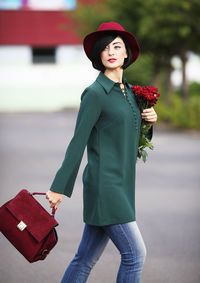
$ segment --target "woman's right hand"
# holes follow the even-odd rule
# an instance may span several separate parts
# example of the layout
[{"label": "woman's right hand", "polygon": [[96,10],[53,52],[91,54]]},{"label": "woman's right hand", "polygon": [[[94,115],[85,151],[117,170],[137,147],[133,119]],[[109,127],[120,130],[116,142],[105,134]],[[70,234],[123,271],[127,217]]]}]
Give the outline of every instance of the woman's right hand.
[{"label": "woman's right hand", "polygon": [[50,203],[50,207],[53,208],[53,206],[56,210],[59,204],[60,204],[62,200],[63,194],[62,194],[49,190],[46,194],[46,198],[49,202]]}]

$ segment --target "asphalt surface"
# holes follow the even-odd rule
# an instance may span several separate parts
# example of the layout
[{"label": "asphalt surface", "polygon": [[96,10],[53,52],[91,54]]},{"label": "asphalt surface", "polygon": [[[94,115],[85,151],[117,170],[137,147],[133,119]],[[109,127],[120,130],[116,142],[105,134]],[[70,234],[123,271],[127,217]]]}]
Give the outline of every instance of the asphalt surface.
[{"label": "asphalt surface", "polygon": [[[156,150],[149,152],[148,163],[137,162],[137,182],[136,190],[137,222],[147,247],[147,257],[143,271],[141,283],[200,283],[200,277],[200,193],[200,133],[163,130],[156,126],[153,140]],[[50,186],[57,170],[61,164],[68,144],[73,134],[77,112],[73,110],[56,113],[12,114],[0,114],[0,158],[1,162],[0,173],[1,186],[0,195],[0,205],[16,195],[21,189],[26,188],[31,191],[37,191],[46,192]],[[81,178],[83,169],[86,164],[86,153],[83,159],[76,182],[72,199],[65,197],[56,214],[56,218],[59,223],[57,230],[59,238],[59,242],[49,255],[46,260],[30,264],[23,257],[8,241],[1,233],[0,238],[0,283],[59,283],[66,268],[75,253],[80,240],[84,224],[82,220],[82,185]],[[89,283],[114,283],[119,265],[120,256],[113,244],[110,241],[101,258],[94,268],[88,280]],[[48,202],[41,196],[36,198],[48,209]]]}]

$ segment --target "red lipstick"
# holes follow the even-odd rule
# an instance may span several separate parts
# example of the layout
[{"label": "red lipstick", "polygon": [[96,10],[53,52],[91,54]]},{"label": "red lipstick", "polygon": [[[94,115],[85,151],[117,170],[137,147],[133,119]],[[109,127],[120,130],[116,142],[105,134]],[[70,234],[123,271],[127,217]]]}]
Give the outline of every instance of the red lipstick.
[{"label": "red lipstick", "polygon": [[111,58],[108,60],[110,63],[113,63],[117,60],[115,58]]}]

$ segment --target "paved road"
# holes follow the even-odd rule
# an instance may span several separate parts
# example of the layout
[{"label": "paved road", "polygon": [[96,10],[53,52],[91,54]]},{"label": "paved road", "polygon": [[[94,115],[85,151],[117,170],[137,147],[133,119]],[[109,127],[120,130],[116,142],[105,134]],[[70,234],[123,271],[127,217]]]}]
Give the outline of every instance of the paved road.
[{"label": "paved road", "polygon": [[[138,162],[137,169],[137,221],[146,244],[148,254],[142,277],[142,283],[200,283],[200,227],[199,223],[200,211],[199,201],[200,197],[200,151],[199,146],[200,134],[195,133],[162,131],[156,127],[154,137],[155,151],[149,153],[149,158],[147,163]],[[0,156],[1,164],[0,177],[1,183],[0,200],[1,204],[11,198],[22,188],[27,188],[31,191],[46,191],[49,187],[57,170],[61,163],[67,146],[73,133],[76,115],[76,111],[66,111],[66,112],[42,114],[0,114]],[[46,260],[32,264],[28,263],[11,245],[1,234],[0,247],[1,262],[0,269],[0,283],[59,283],[66,266],[75,253],[83,228],[82,217],[82,192],[81,175],[87,160],[84,155],[72,198],[65,197],[56,216],[60,224],[57,230],[59,235],[59,242]],[[114,283],[119,263],[119,253],[110,241],[100,260],[95,267],[90,276],[89,283]],[[38,197],[47,209],[47,202],[43,197]]]}]

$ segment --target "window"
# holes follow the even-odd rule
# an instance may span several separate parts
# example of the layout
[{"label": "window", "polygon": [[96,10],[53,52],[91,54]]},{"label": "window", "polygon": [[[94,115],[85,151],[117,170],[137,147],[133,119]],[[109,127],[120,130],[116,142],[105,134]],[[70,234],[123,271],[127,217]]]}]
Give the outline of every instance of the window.
[{"label": "window", "polygon": [[35,63],[54,63],[56,62],[55,53],[55,48],[53,47],[33,47],[32,50],[32,62]]}]

